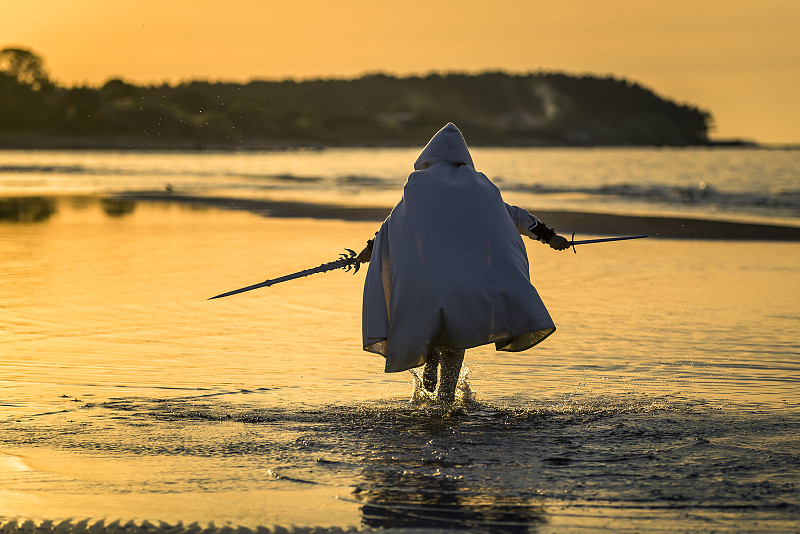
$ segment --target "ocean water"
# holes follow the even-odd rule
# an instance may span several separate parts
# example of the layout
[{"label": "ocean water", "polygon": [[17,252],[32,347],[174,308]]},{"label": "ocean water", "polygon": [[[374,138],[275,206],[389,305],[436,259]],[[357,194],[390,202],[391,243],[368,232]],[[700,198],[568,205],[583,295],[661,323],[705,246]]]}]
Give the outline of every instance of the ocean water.
[{"label": "ocean water", "polygon": [[[162,189],[167,181],[177,190],[369,205],[396,199],[404,176],[389,176],[389,168],[411,152],[353,150],[304,171],[302,160],[327,153],[221,154],[1,153],[0,288],[0,526],[7,530],[75,531],[208,530],[439,532],[797,532],[800,528],[800,313],[800,243],[647,239],[558,253],[528,241],[532,278],[559,330],[540,346],[522,353],[496,353],[488,346],[467,351],[461,394],[463,415],[411,399],[415,381],[410,373],[384,375],[382,359],[360,350],[360,305],[364,272],[318,275],[224,299],[207,301],[211,295],[331,260],[346,246],[357,248],[376,230],[378,222],[267,218],[245,213],[157,202],[120,201],[103,196],[118,191]],[[524,192],[560,206],[613,212],[621,205],[647,213],[692,213],[711,218],[730,218],[737,209],[597,193],[607,177],[632,167],[615,161],[624,157],[656,158],[684,170],[718,168],[719,179],[699,174],[718,191],[755,199],[755,192],[791,191],[791,151],[566,151],[521,151],[520,159],[569,160],[568,192]],[[656,165],[645,181],[629,173],[607,183],[665,189],[687,185]],[[750,201],[748,218],[793,221],[792,207],[775,214]],[[493,151],[508,166],[498,181],[505,188],[514,174],[515,151]],[[609,165],[589,183],[573,178],[599,157]],[[779,169],[761,181],[735,177],[732,169]],[[708,162],[726,154],[739,163],[716,167]],[[385,185],[363,184],[345,175],[387,180]]]},{"label": "ocean water", "polygon": [[[800,166],[800,150],[663,148],[659,149],[520,149],[478,148],[472,149],[475,165],[499,186],[507,201],[533,209],[669,215],[686,215],[733,220],[756,220],[798,225],[800,214],[800,189],[797,170]],[[419,152],[415,149],[332,149],[261,152],[0,151],[0,195],[90,194],[150,190],[163,191],[168,184],[176,192],[191,194],[225,194],[239,198],[264,198],[358,205],[393,206]]]}]

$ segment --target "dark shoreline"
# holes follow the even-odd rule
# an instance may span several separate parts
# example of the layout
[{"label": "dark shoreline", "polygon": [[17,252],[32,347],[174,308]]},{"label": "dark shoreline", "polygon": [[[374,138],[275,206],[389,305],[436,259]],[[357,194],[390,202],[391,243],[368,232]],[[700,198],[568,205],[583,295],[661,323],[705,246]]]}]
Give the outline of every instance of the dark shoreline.
[{"label": "dark shoreline", "polygon": [[[339,148],[419,148],[419,141],[378,140],[367,143],[340,143],[332,144],[319,141],[302,139],[286,140],[257,139],[232,143],[225,143],[174,139],[169,141],[140,139],[55,136],[47,137],[22,134],[9,135],[0,134],[0,151],[9,150],[122,151],[163,152],[250,152],[265,151],[320,150]],[[471,143],[471,147],[490,148],[674,148],[679,149],[714,148],[795,150],[800,149],[800,145],[771,145],[743,139],[719,139],[701,143],[665,145],[661,144],[609,143],[559,143],[544,141],[495,144]]]},{"label": "dark shoreline", "polygon": [[[728,221],[721,221],[680,217],[640,216],[582,212],[538,210],[535,214],[549,226],[564,234],[616,235],[641,234],[664,238],[767,241],[800,241],[800,227]],[[250,212],[261,216],[289,218],[297,217],[380,223],[389,215],[391,208],[374,206],[359,207],[338,205],[214,196],[197,196],[157,191],[121,193],[112,197],[116,200],[162,202]]]}]

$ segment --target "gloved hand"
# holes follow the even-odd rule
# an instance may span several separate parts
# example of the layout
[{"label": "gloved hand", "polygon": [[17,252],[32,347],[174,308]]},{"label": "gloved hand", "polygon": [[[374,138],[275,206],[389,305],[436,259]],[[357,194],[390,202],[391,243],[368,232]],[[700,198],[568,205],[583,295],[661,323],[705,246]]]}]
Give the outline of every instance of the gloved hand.
[{"label": "gloved hand", "polygon": [[565,250],[570,248],[570,243],[567,239],[560,235],[556,234],[550,239],[548,243],[551,248],[555,250]]},{"label": "gloved hand", "polygon": [[357,255],[356,260],[359,263],[365,263],[369,262],[371,258],[372,248],[371,246],[367,246]]}]

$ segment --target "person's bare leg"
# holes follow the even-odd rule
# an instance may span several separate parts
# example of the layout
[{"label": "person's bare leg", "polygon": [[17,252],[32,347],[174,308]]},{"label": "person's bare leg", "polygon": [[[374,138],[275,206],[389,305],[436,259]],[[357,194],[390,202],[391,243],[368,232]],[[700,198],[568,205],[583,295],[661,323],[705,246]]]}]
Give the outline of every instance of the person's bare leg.
[{"label": "person's bare leg", "polygon": [[434,348],[430,352],[427,357],[425,365],[422,374],[422,380],[423,388],[429,392],[433,393],[436,388],[438,377],[438,369],[440,361],[440,354],[438,348]]},{"label": "person's bare leg", "polygon": [[437,401],[444,403],[452,403],[454,400],[456,388],[465,353],[464,349],[454,349],[450,347],[441,346],[440,348],[441,362],[441,374]]}]

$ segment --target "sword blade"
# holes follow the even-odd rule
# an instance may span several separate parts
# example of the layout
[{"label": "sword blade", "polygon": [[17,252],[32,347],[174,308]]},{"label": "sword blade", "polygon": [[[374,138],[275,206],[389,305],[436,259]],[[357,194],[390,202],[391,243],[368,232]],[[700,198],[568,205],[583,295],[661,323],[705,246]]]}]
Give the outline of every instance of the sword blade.
[{"label": "sword blade", "polygon": [[646,238],[650,236],[644,235],[638,235],[634,236],[630,236],[614,237],[593,239],[573,241],[570,241],[570,245],[574,246],[575,245],[590,244],[595,243],[617,241],[636,239]]},{"label": "sword blade", "polygon": [[256,284],[234,290],[223,293],[212,297],[207,300],[211,300],[229,296],[236,294],[241,293],[252,290],[262,287],[267,287],[273,284],[271,280],[266,280],[266,281]]},{"label": "sword blade", "polygon": [[223,293],[210,298],[208,300],[217,299],[249,291],[263,287],[268,287],[275,284],[307,276],[313,274],[326,272],[340,268],[344,268],[348,270],[354,266],[357,272],[359,266],[355,261],[355,253],[348,248],[349,255],[342,254],[342,257],[338,260],[326,263],[313,268],[307,269],[286,275],[273,279],[269,279],[262,282]]}]

